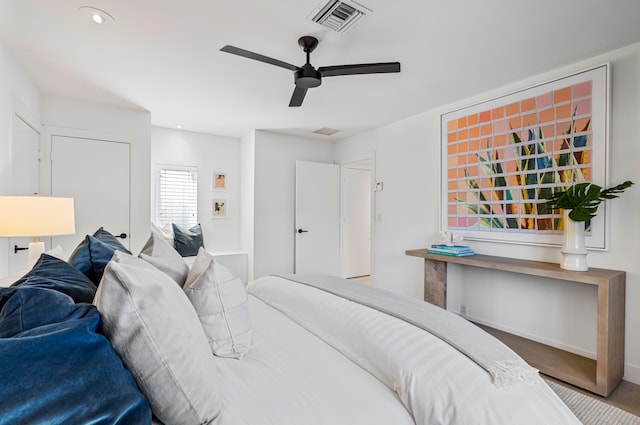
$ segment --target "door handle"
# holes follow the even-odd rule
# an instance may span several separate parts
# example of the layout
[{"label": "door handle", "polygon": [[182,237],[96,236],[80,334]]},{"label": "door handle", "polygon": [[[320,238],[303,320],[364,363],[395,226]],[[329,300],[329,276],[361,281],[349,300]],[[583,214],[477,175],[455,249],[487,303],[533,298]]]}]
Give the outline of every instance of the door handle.
[{"label": "door handle", "polygon": [[309,230],[298,229],[298,231],[296,231],[300,234],[303,233],[307,233],[308,231]]},{"label": "door handle", "polygon": [[119,238],[125,239],[127,238],[127,234],[126,233],[122,233],[118,235],[114,235],[114,237]]}]

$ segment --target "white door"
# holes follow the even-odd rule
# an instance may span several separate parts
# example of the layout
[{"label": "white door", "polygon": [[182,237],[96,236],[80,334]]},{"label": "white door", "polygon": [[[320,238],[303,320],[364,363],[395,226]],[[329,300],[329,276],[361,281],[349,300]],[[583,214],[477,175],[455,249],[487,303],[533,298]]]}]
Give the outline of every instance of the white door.
[{"label": "white door", "polygon": [[64,136],[53,136],[51,151],[51,172],[52,196],[74,197],[76,228],[76,235],[58,236],[52,238],[52,246],[60,245],[68,256],[87,234],[93,234],[101,225],[106,230],[115,235],[125,234],[127,238],[119,239],[125,247],[129,247],[130,193],[130,145],[126,143]]},{"label": "white door", "polygon": [[372,183],[370,170],[342,167],[342,174],[342,233],[342,277],[348,278],[370,275],[371,253],[371,199]]},{"label": "white door", "polygon": [[339,165],[301,161],[296,161],[295,217],[295,273],[320,273],[338,276],[340,271],[339,238],[340,214],[339,201],[340,169]]},{"label": "white door", "polygon": [[[13,116],[11,144],[12,184],[12,195],[31,195],[39,193],[40,162],[40,133],[16,114]],[[29,243],[33,241],[33,238],[10,238],[9,265],[9,276],[25,266],[27,262],[28,251],[24,250],[14,251],[14,246],[23,247],[27,247]]]}]

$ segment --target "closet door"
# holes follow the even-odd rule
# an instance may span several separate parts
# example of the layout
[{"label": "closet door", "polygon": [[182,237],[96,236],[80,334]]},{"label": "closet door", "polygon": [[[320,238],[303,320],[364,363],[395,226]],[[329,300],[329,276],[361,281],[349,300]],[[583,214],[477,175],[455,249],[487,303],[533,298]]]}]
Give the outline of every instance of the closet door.
[{"label": "closet door", "polygon": [[295,273],[320,273],[338,276],[340,271],[340,166],[332,164],[301,161],[296,161],[295,214]]},{"label": "closet door", "polygon": [[125,247],[129,248],[130,216],[130,144],[105,140],[100,140],[76,137],[52,136],[51,159],[51,172],[52,196],[73,197],[75,207],[76,235],[52,237],[52,246],[61,245],[68,256],[87,234],[93,234],[101,225],[106,230],[115,235],[123,234],[128,236],[120,240]]}]

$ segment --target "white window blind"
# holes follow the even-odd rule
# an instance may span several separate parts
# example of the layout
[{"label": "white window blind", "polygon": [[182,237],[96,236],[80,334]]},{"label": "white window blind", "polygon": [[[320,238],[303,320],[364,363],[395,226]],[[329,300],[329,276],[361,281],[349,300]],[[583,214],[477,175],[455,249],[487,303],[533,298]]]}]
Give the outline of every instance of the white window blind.
[{"label": "white window blind", "polygon": [[197,210],[197,169],[190,167],[161,167],[159,171],[158,202],[157,211],[157,224],[162,225],[174,223],[187,228],[190,228],[198,223]]}]

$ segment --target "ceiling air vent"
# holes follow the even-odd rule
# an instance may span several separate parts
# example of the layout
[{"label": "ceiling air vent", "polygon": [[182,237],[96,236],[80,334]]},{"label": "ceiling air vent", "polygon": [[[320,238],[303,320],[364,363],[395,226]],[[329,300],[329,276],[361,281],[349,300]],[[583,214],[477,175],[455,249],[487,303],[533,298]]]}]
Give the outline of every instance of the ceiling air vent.
[{"label": "ceiling air vent", "polygon": [[330,0],[327,4],[323,3],[315,9],[311,16],[311,20],[332,30],[341,33],[348,31],[371,11],[365,7],[354,2],[349,2],[342,0]]},{"label": "ceiling air vent", "polygon": [[313,133],[322,135],[327,136],[329,136],[339,132],[341,130],[325,127],[324,127],[317,130],[313,131]]}]

